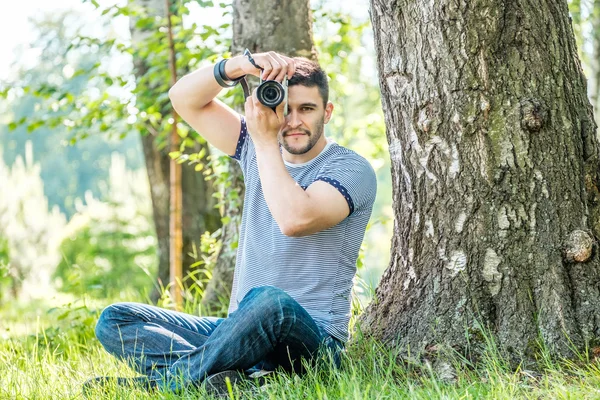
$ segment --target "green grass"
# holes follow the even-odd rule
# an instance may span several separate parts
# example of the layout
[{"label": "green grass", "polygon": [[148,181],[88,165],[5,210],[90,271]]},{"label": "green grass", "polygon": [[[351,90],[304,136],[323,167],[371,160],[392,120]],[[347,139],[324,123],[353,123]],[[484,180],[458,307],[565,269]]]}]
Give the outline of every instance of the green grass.
[{"label": "green grass", "polygon": [[[347,350],[340,370],[316,368],[301,377],[282,374],[275,374],[259,392],[246,387],[235,387],[229,396],[233,399],[480,399],[600,399],[600,364],[596,362],[578,364],[567,361],[560,362],[544,361],[545,368],[542,374],[519,370],[510,370],[493,349],[489,349],[488,355],[476,369],[468,367],[459,360],[453,363],[454,379],[443,379],[439,374],[439,369],[431,367],[425,362],[409,365],[396,363],[396,354],[371,340],[361,339],[354,342]],[[86,304],[76,302],[65,307],[52,308],[50,304],[9,304],[0,309],[0,399],[82,399],[81,385],[88,378],[99,375],[134,376],[132,371],[105,353],[92,334],[95,320],[102,304]],[[138,390],[128,390],[114,387],[103,393],[97,393],[91,398],[142,399],[210,398],[202,390],[190,391],[178,396],[166,393],[148,393]]]}]

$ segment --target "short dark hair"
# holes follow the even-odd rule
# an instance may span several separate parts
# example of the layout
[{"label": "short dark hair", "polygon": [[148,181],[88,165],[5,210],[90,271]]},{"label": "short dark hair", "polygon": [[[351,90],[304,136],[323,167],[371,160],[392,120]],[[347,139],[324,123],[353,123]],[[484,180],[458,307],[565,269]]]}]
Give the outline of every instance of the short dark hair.
[{"label": "short dark hair", "polygon": [[320,94],[323,100],[324,106],[327,104],[329,95],[328,75],[323,71],[318,63],[302,57],[294,57],[296,69],[294,74],[288,83],[288,86],[300,85],[308,87],[313,87],[317,86]]}]

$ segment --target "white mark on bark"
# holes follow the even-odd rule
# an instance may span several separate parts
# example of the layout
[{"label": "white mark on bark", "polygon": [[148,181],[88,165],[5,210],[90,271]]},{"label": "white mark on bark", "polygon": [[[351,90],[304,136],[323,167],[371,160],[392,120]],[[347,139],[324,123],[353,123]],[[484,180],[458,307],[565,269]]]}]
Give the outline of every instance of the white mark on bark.
[{"label": "white mark on bark", "polygon": [[515,227],[517,228],[521,228],[521,227],[526,220],[527,222],[527,214],[523,205],[524,204],[519,204],[516,213],[513,210],[513,216],[515,223]]},{"label": "white mark on bark", "polygon": [[508,218],[506,207],[501,207],[497,215],[498,223],[498,227],[502,230],[506,230],[510,228],[510,222]]},{"label": "white mark on bark", "polygon": [[455,112],[452,118],[452,122],[455,124],[457,131],[456,139],[456,143],[460,143],[462,138],[463,131],[463,127],[461,123],[461,120],[459,112]]},{"label": "white mark on bark", "polygon": [[402,144],[400,140],[399,139],[394,137],[391,141],[389,148],[390,156],[392,161],[397,161],[401,162],[402,158]]},{"label": "white mark on bark", "polygon": [[446,263],[446,268],[450,270],[453,277],[457,275],[457,274],[465,269],[467,264],[467,257],[463,251],[458,250],[452,252],[449,260],[447,264]]},{"label": "white mark on bark", "polygon": [[467,304],[467,299],[464,297],[462,297],[457,303],[455,309],[456,316],[459,317],[463,314],[465,305]]},{"label": "white mark on bark", "polygon": [[403,93],[409,85],[412,80],[411,75],[403,74],[397,71],[394,71],[387,76],[386,79],[390,95],[395,98],[399,98]]},{"label": "white mark on bark", "polygon": [[438,253],[439,259],[443,261],[447,261],[448,260],[446,256],[445,245],[445,240],[438,248]]},{"label": "white mark on bark", "polygon": [[456,233],[461,233],[463,229],[465,221],[466,221],[467,217],[466,213],[463,211],[462,210],[456,220],[455,225],[455,229]]},{"label": "white mark on bark", "polygon": [[536,225],[536,213],[537,203],[533,203],[529,211],[529,225],[532,236],[535,236],[536,232],[535,233]]},{"label": "white mark on bark", "polygon": [[434,237],[435,235],[433,224],[430,218],[425,221],[425,228],[426,228],[425,232],[425,236],[428,237]]},{"label": "white mark on bark", "polygon": [[503,275],[499,272],[497,268],[500,264],[502,260],[493,249],[487,247],[485,256],[482,274],[485,281],[489,283],[488,287],[493,297],[499,293],[501,286],[501,280]]},{"label": "white mark on bark", "polygon": [[547,187],[546,181],[540,171],[536,169],[535,171],[534,169],[534,175],[536,179],[540,182],[541,191],[545,198],[549,199],[549,193]]},{"label": "white mark on bark", "polygon": [[542,193],[545,197],[546,198],[548,199],[549,197],[549,193],[547,189],[547,187],[545,183],[545,181],[542,185]]},{"label": "white mark on bark", "polygon": [[458,124],[460,123],[460,116],[457,111],[453,116],[452,121],[453,123]]},{"label": "white mark on bark", "polygon": [[451,144],[451,163],[449,169],[449,176],[452,180],[453,179],[457,176],[460,170],[459,155],[457,148],[455,144]]},{"label": "white mark on bark", "polygon": [[414,257],[414,252],[412,248],[410,248],[409,253],[409,257],[410,261],[408,264],[408,275],[406,279],[403,284],[403,287],[406,291],[410,285],[411,281],[416,281],[416,274],[414,270],[412,261]]},{"label": "white mark on bark", "polygon": [[419,145],[418,138],[415,131],[411,129],[410,140],[411,158],[414,162],[415,159],[422,168],[417,170],[417,176],[420,177],[423,173],[435,183],[438,179],[435,174],[429,170],[427,165],[433,148],[438,146],[445,155],[449,151],[448,145],[443,139],[438,136],[434,136],[425,143],[425,147],[423,148]]},{"label": "white mark on bark", "polygon": [[414,214],[414,220],[415,226],[418,226],[420,222],[420,215],[418,212]]},{"label": "white mark on bark", "polygon": [[489,101],[485,98],[481,97],[480,109],[485,112],[489,111],[490,107],[490,105]]},{"label": "white mark on bark", "polygon": [[436,294],[440,293],[441,289],[440,288],[440,278],[437,276],[436,275],[433,279],[433,292]]},{"label": "white mark on bark", "polygon": [[504,137],[498,140],[503,140],[500,144],[500,152],[501,164],[507,166],[511,168],[515,168],[515,163],[513,151],[513,146],[509,139]]},{"label": "white mark on bark", "polygon": [[419,114],[419,118],[417,122],[417,127],[418,125],[419,129],[425,133],[429,132],[431,125],[431,121],[428,114],[428,107],[425,107],[420,110]]},{"label": "white mark on bark", "polygon": [[483,46],[479,54],[479,67],[478,71],[480,76],[484,83],[486,89],[489,89],[489,84],[488,69],[487,64],[484,53]]}]

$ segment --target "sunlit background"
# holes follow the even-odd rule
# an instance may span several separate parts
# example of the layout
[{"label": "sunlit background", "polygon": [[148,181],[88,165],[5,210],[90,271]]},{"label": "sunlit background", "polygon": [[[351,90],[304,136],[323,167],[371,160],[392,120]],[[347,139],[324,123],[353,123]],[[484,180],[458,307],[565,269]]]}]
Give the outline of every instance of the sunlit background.
[{"label": "sunlit background", "polygon": [[[94,330],[101,308],[116,301],[142,301],[173,307],[167,287],[157,285],[158,244],[141,135],[155,135],[162,146],[171,123],[167,94],[170,83],[163,19],[142,21],[155,32],[142,50],[131,44],[129,18],[113,6],[128,6],[127,0],[0,0],[0,398],[80,398],[82,382],[95,375],[122,376],[133,371],[115,363],[95,338]],[[382,274],[389,264],[393,226],[392,189],[389,157],[367,0],[311,0],[314,40],[320,62],[329,75],[334,114],[325,131],[328,137],[368,158],[378,176],[378,195],[358,260],[351,325],[371,298]],[[472,375],[471,360],[460,359],[464,374],[455,379],[462,392],[443,380],[427,382],[412,362],[398,370],[390,368],[397,355],[364,343],[352,353],[363,362],[345,371],[346,379],[331,375],[307,392],[294,380],[301,398],[328,398],[326,381],[357,398],[459,398],[514,398],[517,390],[540,397],[588,398],[571,390],[575,381],[585,382],[594,394],[599,380],[597,361],[585,375],[563,366],[543,366],[561,373],[542,380],[519,366],[518,373],[494,355],[480,375]],[[228,48],[231,37],[231,1],[190,0],[171,3],[187,7],[181,21],[174,17],[179,69],[183,70],[214,62]],[[597,121],[600,115],[600,0],[569,0],[574,32]],[[219,231],[199,233],[194,247],[192,273],[187,276],[185,312],[204,314],[199,302],[219,250]],[[181,166],[196,176],[209,177],[221,205],[226,202],[227,160],[214,149],[215,158],[203,165],[185,161]],[[144,59],[148,81],[136,86],[132,53]],[[222,100],[231,105],[242,97],[240,88],[222,92]],[[411,395],[389,395],[389,385],[399,385]],[[182,123],[178,125],[180,135],[200,140]],[[425,376],[434,375],[428,360]],[[545,395],[534,394],[537,386]],[[375,363],[373,353],[383,358]]]},{"label": "sunlit background", "polygon": [[[157,254],[149,187],[139,133],[132,128],[138,119],[151,112],[136,106],[132,59],[129,54],[104,48],[101,44],[111,40],[127,44],[130,39],[129,20],[126,16],[101,15],[102,9],[127,3],[103,0],[97,2],[76,0],[22,0],[0,4],[0,133],[0,307],[37,299],[40,310],[68,302],[93,301],[103,304],[118,300],[147,300],[156,278]],[[314,36],[320,59],[330,77],[335,114],[327,129],[327,136],[365,156],[377,171],[379,186],[377,201],[361,253],[355,293],[364,306],[369,300],[383,271],[388,266],[393,223],[391,179],[367,1],[340,2],[329,0],[315,0],[311,2],[314,13]],[[588,78],[591,101],[598,102],[598,60],[593,58],[593,12],[592,1],[581,0],[570,3],[583,68]],[[230,7],[190,1],[189,12],[183,19],[183,26],[220,26],[231,22]],[[211,35],[200,34],[190,38],[189,44],[219,46]],[[122,107],[120,113],[92,113],[92,104],[101,109],[105,102]],[[85,112],[78,114],[68,108],[70,104],[82,104]],[[62,87],[69,94],[57,95],[52,87]],[[212,244],[198,239],[198,245],[210,250]],[[91,38],[90,45],[80,46],[82,38]],[[93,75],[81,72],[96,65]],[[230,27],[219,34],[230,38]]]},{"label": "sunlit background", "polygon": [[[149,190],[140,138],[130,127],[145,110],[134,107],[132,60],[128,54],[108,51],[97,45],[82,46],[76,51],[68,47],[83,37],[95,38],[100,42],[114,39],[126,43],[130,38],[128,17],[101,16],[100,9],[127,2],[99,1],[100,10],[88,0],[24,0],[0,6],[0,88],[5,96],[0,100],[0,304],[26,303],[36,299],[38,312],[67,303],[91,301],[103,304],[118,300],[146,301],[155,281],[157,264],[156,243]],[[380,105],[372,35],[366,0],[344,3],[320,0],[311,2],[314,12],[314,38],[322,62],[331,79],[333,101],[336,105],[334,119],[327,127],[327,136],[369,158],[378,175],[379,187],[377,202],[360,256],[355,293],[364,306],[388,263],[392,230],[391,185],[384,125]],[[79,121],[68,112],[58,120],[47,115],[59,113],[72,101],[101,102],[105,93],[122,101],[121,119],[108,116],[96,118],[94,127],[82,132]],[[189,28],[192,24],[218,26],[230,22],[231,16],[224,7],[217,5],[201,6],[193,1],[182,23]],[[69,95],[61,98],[55,93],[43,93],[47,86],[67,87]],[[102,77],[84,74],[80,71],[96,63]],[[112,84],[105,76],[126,77],[123,85]]]}]

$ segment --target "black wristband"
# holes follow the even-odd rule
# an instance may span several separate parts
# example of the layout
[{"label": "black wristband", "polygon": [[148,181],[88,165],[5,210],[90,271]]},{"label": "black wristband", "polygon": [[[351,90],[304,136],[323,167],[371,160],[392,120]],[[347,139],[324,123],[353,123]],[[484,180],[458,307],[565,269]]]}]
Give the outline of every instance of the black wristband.
[{"label": "black wristband", "polygon": [[245,75],[237,79],[232,80],[226,75],[225,70],[225,64],[227,61],[227,59],[223,59],[216,63],[213,70],[214,76],[217,82],[221,87],[226,88],[234,87],[240,80],[244,78]]},{"label": "black wristband", "polygon": [[242,79],[246,75],[242,75],[241,77],[234,79],[229,78],[226,73],[225,70],[225,65],[228,60],[229,59],[225,59],[222,63],[219,64],[219,71],[221,75],[222,78],[227,81],[236,82],[236,83]]}]

